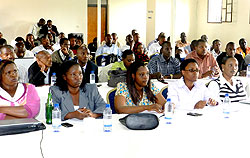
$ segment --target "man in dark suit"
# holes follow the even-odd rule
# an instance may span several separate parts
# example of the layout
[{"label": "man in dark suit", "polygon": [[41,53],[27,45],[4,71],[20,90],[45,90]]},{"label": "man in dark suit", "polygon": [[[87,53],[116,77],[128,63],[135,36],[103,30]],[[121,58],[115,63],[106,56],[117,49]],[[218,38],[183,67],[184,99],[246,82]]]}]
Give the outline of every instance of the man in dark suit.
[{"label": "man in dark suit", "polygon": [[76,56],[77,56],[76,60],[81,66],[84,72],[86,81],[88,83],[90,83],[90,77],[91,71],[94,71],[95,75],[95,82],[98,83],[98,69],[97,65],[96,65],[91,61],[90,60],[90,53],[88,49],[87,50],[86,46],[82,46],[77,49],[77,53]]},{"label": "man in dark suit", "polygon": [[53,36],[55,40],[55,37],[59,35],[59,33],[56,26],[54,25],[52,25],[52,21],[50,20],[48,20],[46,25],[44,25],[40,31],[40,34],[43,34],[45,36],[49,33],[51,33]]},{"label": "man in dark suit", "polygon": [[52,73],[56,73],[58,69],[58,65],[56,63],[52,63],[52,59],[50,54],[46,51],[41,51],[36,54],[36,61],[29,67],[28,72],[29,83],[31,83],[35,85],[36,86],[41,86],[46,84],[50,84],[51,83],[51,79]]}]

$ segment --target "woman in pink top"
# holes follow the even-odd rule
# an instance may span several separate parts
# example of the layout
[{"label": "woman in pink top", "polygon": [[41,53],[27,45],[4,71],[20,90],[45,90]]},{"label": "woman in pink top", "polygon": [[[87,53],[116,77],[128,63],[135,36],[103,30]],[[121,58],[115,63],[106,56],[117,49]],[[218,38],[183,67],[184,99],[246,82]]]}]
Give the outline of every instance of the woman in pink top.
[{"label": "woman in pink top", "polygon": [[34,86],[35,85],[24,83],[18,83],[18,71],[14,61],[2,60],[0,63],[0,120],[8,119],[29,118],[35,117],[38,113],[40,109],[40,99]]}]

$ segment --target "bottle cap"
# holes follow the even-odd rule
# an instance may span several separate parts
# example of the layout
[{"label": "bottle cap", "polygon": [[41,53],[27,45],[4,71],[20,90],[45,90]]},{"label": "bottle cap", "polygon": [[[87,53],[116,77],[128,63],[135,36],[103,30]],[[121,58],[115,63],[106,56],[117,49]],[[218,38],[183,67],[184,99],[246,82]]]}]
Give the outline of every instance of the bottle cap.
[{"label": "bottle cap", "polygon": [[55,105],[54,103],[54,108],[59,108],[59,104],[57,102]]},{"label": "bottle cap", "polygon": [[171,98],[169,98],[168,97],[167,102],[170,102],[171,100]]},{"label": "bottle cap", "polygon": [[226,92],[225,97],[228,97],[230,95],[227,93]]},{"label": "bottle cap", "polygon": [[250,63],[247,65],[250,66]]},{"label": "bottle cap", "polygon": [[55,71],[54,73],[53,71],[52,75],[56,75]]},{"label": "bottle cap", "polygon": [[94,73],[94,71],[91,71],[91,73]]},{"label": "bottle cap", "polygon": [[110,104],[106,104],[106,108],[110,108]]}]

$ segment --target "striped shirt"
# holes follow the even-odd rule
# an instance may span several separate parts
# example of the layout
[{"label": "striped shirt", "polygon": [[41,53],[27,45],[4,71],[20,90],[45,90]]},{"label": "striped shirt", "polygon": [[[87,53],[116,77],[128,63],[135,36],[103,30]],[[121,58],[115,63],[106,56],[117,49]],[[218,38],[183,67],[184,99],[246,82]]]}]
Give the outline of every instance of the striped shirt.
[{"label": "striped shirt", "polygon": [[221,76],[214,80],[209,83],[208,87],[211,93],[212,92],[216,95],[217,93],[217,97],[222,103],[225,97],[225,94],[228,93],[230,98],[230,101],[233,102],[238,102],[242,100],[245,100],[247,96],[246,94],[245,87],[239,79],[236,79],[232,78],[233,85],[231,85],[221,74]]},{"label": "striped shirt", "polygon": [[180,72],[180,63],[178,59],[171,57],[170,57],[169,61],[166,61],[162,54],[161,54],[157,56],[156,56],[149,61],[148,66],[150,74],[153,74],[159,72],[163,75],[166,76],[166,75],[175,74],[179,74]]}]

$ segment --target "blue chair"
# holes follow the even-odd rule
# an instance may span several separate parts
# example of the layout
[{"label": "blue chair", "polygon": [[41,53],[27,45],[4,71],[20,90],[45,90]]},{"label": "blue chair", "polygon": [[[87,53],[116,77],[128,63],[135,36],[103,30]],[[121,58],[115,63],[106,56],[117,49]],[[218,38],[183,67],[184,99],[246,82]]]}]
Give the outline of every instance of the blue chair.
[{"label": "blue chair", "polygon": [[112,110],[112,114],[116,114],[117,113],[115,109],[114,103],[114,99],[117,88],[114,88],[108,92],[106,98],[108,105],[109,103]]},{"label": "blue chair", "polygon": [[167,96],[168,90],[168,86],[166,86],[162,88],[161,91],[160,91],[164,98],[167,99],[168,95]]}]

